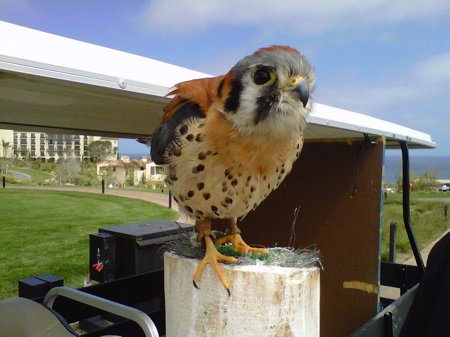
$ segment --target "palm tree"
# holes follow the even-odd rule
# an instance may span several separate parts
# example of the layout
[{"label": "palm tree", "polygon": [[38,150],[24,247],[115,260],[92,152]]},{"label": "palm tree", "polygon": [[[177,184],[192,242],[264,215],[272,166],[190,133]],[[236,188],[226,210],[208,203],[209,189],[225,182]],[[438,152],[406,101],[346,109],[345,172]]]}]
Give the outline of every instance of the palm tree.
[{"label": "palm tree", "polygon": [[8,150],[11,146],[11,143],[10,142],[6,142],[3,138],[2,140],[3,154],[3,158],[5,159],[7,155],[8,151]]},{"label": "palm tree", "polygon": [[121,159],[120,161],[123,163],[125,170],[125,184],[132,186],[134,185],[134,172],[139,166],[138,162],[135,160],[129,160],[131,161]]},{"label": "palm tree", "polygon": [[3,154],[3,159],[1,162],[1,174],[5,177],[8,173],[9,162],[6,158],[8,151],[8,150],[11,146],[11,144],[10,142],[6,142],[3,138],[2,140]]}]

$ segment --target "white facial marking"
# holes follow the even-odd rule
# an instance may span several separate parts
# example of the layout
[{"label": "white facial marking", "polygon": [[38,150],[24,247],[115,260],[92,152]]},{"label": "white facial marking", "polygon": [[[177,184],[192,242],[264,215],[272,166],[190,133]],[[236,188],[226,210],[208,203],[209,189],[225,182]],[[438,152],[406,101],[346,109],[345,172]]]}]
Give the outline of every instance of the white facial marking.
[{"label": "white facial marking", "polygon": [[[306,109],[300,101],[292,97],[288,92],[278,87],[276,94],[277,97],[273,103],[267,117],[255,123],[258,107],[257,99],[264,94],[267,88],[263,86],[259,86],[254,83],[252,79],[252,70],[245,73],[242,79],[243,90],[240,97],[240,105],[237,112],[224,114],[228,120],[232,122],[239,131],[244,134],[264,134],[277,139],[282,138],[296,138],[300,136],[306,125],[305,119],[309,112],[308,105]],[[276,72],[279,86],[285,87],[284,83],[290,83],[290,79],[285,68],[279,66]]]}]

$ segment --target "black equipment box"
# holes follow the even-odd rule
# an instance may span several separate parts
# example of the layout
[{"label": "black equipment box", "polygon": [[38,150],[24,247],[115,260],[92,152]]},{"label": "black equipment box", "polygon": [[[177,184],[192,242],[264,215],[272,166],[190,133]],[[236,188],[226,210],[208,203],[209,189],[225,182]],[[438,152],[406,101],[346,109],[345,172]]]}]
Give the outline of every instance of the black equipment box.
[{"label": "black equipment box", "polygon": [[106,233],[95,233],[90,235],[90,254],[89,252],[90,260],[90,278],[99,282],[111,281],[111,280],[115,279],[115,238],[113,235]]},{"label": "black equipment box", "polygon": [[55,287],[64,286],[64,279],[48,274],[43,274],[32,277],[20,280],[19,281],[19,297],[22,297],[32,299],[45,296],[49,290]]},{"label": "black equipment box", "polygon": [[[91,262],[91,278],[100,282],[108,281],[115,279],[147,272],[162,270],[164,266],[162,257],[163,251],[162,246],[170,241],[178,238],[182,234],[192,232],[195,226],[188,224],[159,220],[146,222],[134,223],[100,228],[98,234],[91,234],[90,260]],[[99,272],[97,271],[99,262],[104,266]],[[108,248],[104,250],[100,246],[104,243]],[[102,260],[103,256],[107,257]],[[113,237],[114,245],[111,237]]]}]

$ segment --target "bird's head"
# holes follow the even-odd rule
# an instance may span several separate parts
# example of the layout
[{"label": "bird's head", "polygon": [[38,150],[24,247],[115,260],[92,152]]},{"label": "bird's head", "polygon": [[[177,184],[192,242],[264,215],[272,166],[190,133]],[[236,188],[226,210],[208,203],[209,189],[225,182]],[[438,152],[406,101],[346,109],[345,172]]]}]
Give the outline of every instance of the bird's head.
[{"label": "bird's head", "polygon": [[272,46],[268,48],[262,48],[238,62],[223,79],[219,86],[217,94],[218,103],[216,107],[239,132],[246,134],[263,134],[269,137],[298,137],[306,125],[306,118],[312,107],[310,96],[315,84],[315,71],[306,58],[293,48],[282,46]]}]

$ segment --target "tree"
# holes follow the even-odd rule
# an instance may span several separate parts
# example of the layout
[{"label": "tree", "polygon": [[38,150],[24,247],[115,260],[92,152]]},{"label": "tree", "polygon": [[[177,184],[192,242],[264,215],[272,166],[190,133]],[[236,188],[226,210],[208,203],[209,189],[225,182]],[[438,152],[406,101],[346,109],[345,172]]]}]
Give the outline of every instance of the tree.
[{"label": "tree", "polygon": [[100,175],[103,181],[104,180],[106,184],[107,185],[114,183],[114,179],[115,179],[113,172],[113,168],[110,166],[104,166],[100,168]]},{"label": "tree", "polygon": [[[398,192],[402,192],[403,190],[403,171],[398,171],[396,175],[397,189]],[[418,174],[411,169],[410,168],[409,175],[409,179],[410,183],[412,183],[414,188],[416,188],[414,184],[415,181],[419,178],[419,174]]]},{"label": "tree", "polygon": [[134,186],[134,180],[135,176],[134,174],[135,170],[139,168],[139,165],[137,161],[133,160],[128,161],[126,160],[121,160],[124,166],[125,170],[126,179],[125,180],[125,184],[129,185],[130,186]]},{"label": "tree", "polygon": [[8,149],[11,147],[11,143],[10,142],[6,142],[3,138],[2,140],[3,156],[3,157],[5,160],[8,153]]},{"label": "tree", "polygon": [[117,152],[117,147],[113,147],[111,142],[109,141],[103,141],[99,140],[91,143],[87,148],[88,153],[89,153],[91,160],[95,162],[99,162],[102,161],[111,156],[114,156]]},{"label": "tree", "polygon": [[75,176],[74,182],[76,185],[85,186],[97,186],[99,185],[99,181],[97,175],[97,166],[93,163],[92,163],[88,161],[86,162],[82,162],[81,165],[81,169],[79,173]]},{"label": "tree", "polygon": [[432,168],[428,166],[425,172],[422,176],[420,176],[417,182],[418,186],[421,190],[429,191],[430,190],[435,190],[439,185],[437,178],[438,174],[438,170]]},{"label": "tree", "polygon": [[10,160],[6,158],[8,153],[8,149],[11,147],[11,143],[10,142],[6,142],[3,138],[2,140],[3,156],[3,158],[1,162],[1,174],[5,176],[8,175],[8,171],[9,167],[11,164]]},{"label": "tree", "polygon": [[[415,192],[420,191],[428,191],[433,190],[439,186],[439,182],[437,180],[438,172],[439,171],[431,167],[428,167],[423,175],[418,174],[410,169],[410,182],[412,186],[411,190]],[[396,176],[397,182],[397,190],[402,192],[403,188],[402,183],[403,175],[402,171],[398,171]]]},{"label": "tree", "polygon": [[58,174],[60,184],[63,182],[67,182],[72,183],[74,182],[76,177],[80,171],[81,169],[81,165],[79,161],[74,157],[70,157],[67,159],[63,160],[57,165],[56,170],[57,176]]}]

